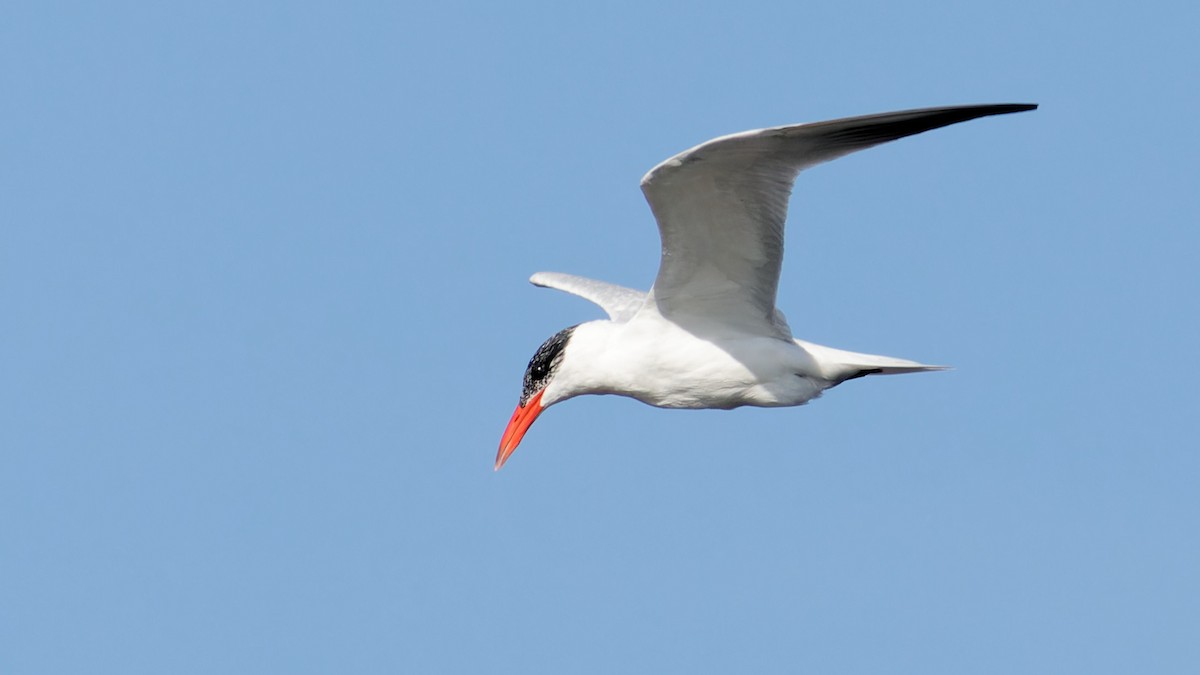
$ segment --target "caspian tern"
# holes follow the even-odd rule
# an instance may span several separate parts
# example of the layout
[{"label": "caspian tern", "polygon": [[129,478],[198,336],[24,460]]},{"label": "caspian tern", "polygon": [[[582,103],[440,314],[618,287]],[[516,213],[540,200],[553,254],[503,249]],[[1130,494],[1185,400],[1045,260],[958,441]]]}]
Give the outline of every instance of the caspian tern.
[{"label": "caspian tern", "polygon": [[663,408],[715,408],[797,406],[844,382],[867,375],[931,371],[945,368],[897,358],[844,351],[794,339],[785,317],[775,308],[788,200],[796,177],[801,170],[878,144],[976,118],[1036,109],[1036,104],[992,104],[918,109],[747,131],[710,140],[660,163],[644,176],[640,186],[658,223],[663,248],[659,271],[649,293],[567,274],[540,272],[530,277],[533,284],[572,293],[599,305],[611,318],[583,323],[557,332],[536,351],[525,373],[519,402],[502,437],[494,468],[498,471],[516,448],[535,419],[550,406],[582,394],[617,394]]}]

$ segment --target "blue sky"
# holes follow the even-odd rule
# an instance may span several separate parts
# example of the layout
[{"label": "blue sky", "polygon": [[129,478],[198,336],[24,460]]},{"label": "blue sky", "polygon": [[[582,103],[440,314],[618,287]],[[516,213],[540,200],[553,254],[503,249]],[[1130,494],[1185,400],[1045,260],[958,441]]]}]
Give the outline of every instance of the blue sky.
[{"label": "blue sky", "polygon": [[[1194,434],[1200,317],[1196,5],[1017,3],[653,4],[254,3],[8,3],[0,13],[0,628],[0,670],[13,673],[652,672],[1188,673],[1200,659],[1200,464]],[[1037,112],[980,120],[866,151],[803,174],[794,195],[780,302],[798,336],[823,344],[956,366],[953,372],[852,381],[804,408],[666,412],[614,397],[578,398],[546,412],[500,474],[491,465],[529,356],[555,330],[602,315],[585,302],[525,283],[535,270],[568,271],[645,289],[657,268],[658,235],[636,183],[659,160],[716,135],[766,126],[937,104],[1040,102]]]}]

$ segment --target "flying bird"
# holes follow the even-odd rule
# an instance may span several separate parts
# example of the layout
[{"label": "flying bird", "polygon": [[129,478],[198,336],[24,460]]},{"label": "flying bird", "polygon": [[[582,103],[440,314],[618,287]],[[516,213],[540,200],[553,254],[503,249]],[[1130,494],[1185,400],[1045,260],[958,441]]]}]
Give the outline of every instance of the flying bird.
[{"label": "flying bird", "polygon": [[530,277],[533,284],[574,294],[601,306],[610,319],[587,322],[559,331],[538,348],[526,370],[518,404],[504,432],[495,461],[496,471],[508,460],[536,418],[549,406],[583,394],[617,394],[663,408],[733,408],[743,406],[777,407],[802,405],[843,382],[868,375],[910,373],[945,369],[909,360],[840,350],[796,339],[775,303],[783,253],[784,227],[792,185],[801,170],[874,145],[977,118],[1037,109],[1037,104],[991,104],[918,109],[747,131],[710,140],[658,164],[641,179],[641,187],[659,227],[663,250],[657,276],[649,293],[562,273],[540,272]]}]

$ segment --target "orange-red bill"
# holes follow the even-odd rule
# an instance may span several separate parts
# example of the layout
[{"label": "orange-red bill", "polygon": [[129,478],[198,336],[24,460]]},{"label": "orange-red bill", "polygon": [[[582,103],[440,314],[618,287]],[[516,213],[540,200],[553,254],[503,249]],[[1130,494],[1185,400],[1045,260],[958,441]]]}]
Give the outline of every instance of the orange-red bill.
[{"label": "orange-red bill", "polygon": [[517,447],[528,429],[543,410],[540,403],[543,392],[539,391],[536,395],[529,399],[525,405],[519,405],[514,412],[506,428],[499,447],[494,468],[498,471]]}]

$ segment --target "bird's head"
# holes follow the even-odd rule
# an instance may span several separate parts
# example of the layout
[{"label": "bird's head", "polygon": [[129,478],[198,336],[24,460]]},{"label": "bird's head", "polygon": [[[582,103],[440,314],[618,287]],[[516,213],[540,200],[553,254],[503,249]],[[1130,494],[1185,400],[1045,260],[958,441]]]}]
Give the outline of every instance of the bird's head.
[{"label": "bird's head", "polygon": [[495,469],[499,470],[510,455],[514,452],[528,429],[544,409],[572,395],[564,387],[556,386],[555,380],[566,354],[566,348],[577,327],[572,326],[557,333],[543,343],[531,359],[524,375],[522,390],[518,405],[509,422],[502,438],[496,458]]}]

